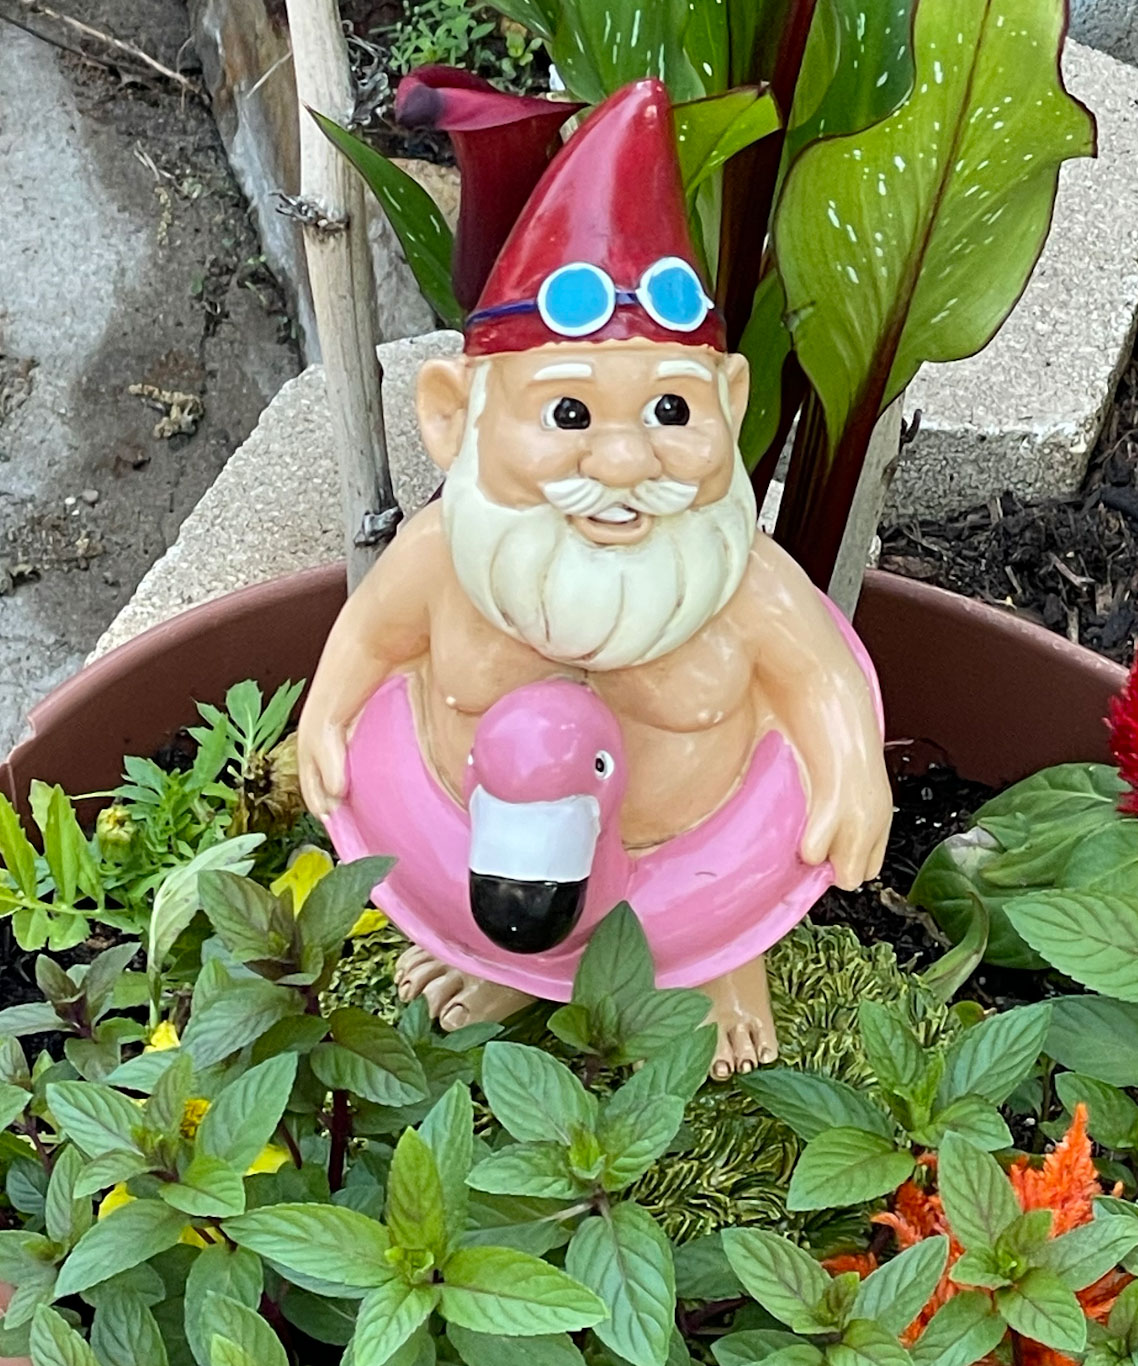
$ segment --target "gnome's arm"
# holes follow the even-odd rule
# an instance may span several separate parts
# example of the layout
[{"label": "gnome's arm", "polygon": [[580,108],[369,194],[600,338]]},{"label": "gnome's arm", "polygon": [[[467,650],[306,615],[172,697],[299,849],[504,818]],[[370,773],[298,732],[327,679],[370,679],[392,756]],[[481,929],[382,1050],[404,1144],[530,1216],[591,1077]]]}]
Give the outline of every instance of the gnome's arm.
[{"label": "gnome's arm", "polygon": [[371,696],[386,678],[427,651],[429,639],[429,588],[438,579],[433,567],[443,547],[439,504],[431,504],[405,524],[391,545],[352,594],[338,616],[326,643],[298,726],[298,756],[302,789],[309,808],[318,815],[326,815],[344,795],[346,746],[350,729]]},{"label": "gnome's arm", "polygon": [[880,870],[892,815],[892,797],[884,761],[882,737],[870,685],[826,605],[804,572],[768,535],[757,536],[746,581],[743,626],[749,638],[757,678],[773,708],[778,727],[795,750],[803,772],[809,813],[800,854],[810,865],[830,860],[839,886],[852,889]]}]

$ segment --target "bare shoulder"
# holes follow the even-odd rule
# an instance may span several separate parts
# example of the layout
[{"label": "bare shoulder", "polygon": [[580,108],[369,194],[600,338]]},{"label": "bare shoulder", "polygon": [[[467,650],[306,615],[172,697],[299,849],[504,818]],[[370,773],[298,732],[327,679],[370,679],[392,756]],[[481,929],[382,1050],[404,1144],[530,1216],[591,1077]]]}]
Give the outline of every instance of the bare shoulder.
[{"label": "bare shoulder", "polygon": [[728,610],[745,618],[758,610],[777,610],[810,591],[810,582],[804,571],[774,540],[767,532],[758,531],[753,541],[742,580]]},{"label": "bare shoulder", "polygon": [[393,606],[404,616],[422,609],[434,598],[449,575],[453,573],[442,521],[441,505],[437,500],[416,513],[402,524],[392,543],[380,557],[361,584],[356,593],[376,605],[381,603],[387,611]]}]

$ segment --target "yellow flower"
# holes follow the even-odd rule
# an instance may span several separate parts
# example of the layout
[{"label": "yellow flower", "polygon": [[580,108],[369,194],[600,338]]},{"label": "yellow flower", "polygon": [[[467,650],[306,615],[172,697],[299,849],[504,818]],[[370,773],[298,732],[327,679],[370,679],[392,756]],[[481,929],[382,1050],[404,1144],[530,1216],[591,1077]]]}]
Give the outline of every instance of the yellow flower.
[{"label": "yellow flower", "polygon": [[262,1173],[274,1173],[289,1161],[289,1155],[286,1150],[270,1143],[262,1151],[247,1170],[246,1175],[252,1175]]},{"label": "yellow flower", "polygon": [[[295,856],[286,871],[272,883],[270,889],[274,895],[281,895],[287,887],[292,892],[294,912],[298,912],[317,883],[330,872],[334,866],[333,859],[324,851],[312,846],[306,846]],[[373,932],[386,926],[389,920],[382,911],[366,907],[349,932],[350,938]]]},{"label": "yellow flower", "polygon": [[128,1193],[126,1183],[120,1182],[112,1188],[100,1203],[97,1213],[99,1220],[112,1213],[117,1209],[133,1201],[135,1197]]},{"label": "yellow flower", "polygon": [[171,1021],[163,1021],[155,1027],[143,1052],[166,1051],[179,1047],[180,1041],[176,1028]]},{"label": "yellow flower", "polygon": [[203,1098],[189,1098],[185,1103],[179,1129],[183,1137],[192,1140],[196,1135],[202,1121],[210,1106],[210,1102]]}]

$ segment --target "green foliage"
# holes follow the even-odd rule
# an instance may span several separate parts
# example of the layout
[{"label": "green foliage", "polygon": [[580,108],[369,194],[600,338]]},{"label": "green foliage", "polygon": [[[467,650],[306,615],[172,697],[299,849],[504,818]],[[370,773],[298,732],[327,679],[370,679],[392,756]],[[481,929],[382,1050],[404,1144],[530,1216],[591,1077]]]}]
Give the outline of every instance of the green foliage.
[{"label": "green foliage", "polygon": [[[83,831],[72,802],[60,788],[33,781],[27,803],[41,838],[42,854],[27,837],[10,802],[0,794],[0,914],[11,915],[16,942],[26,951],[47,947],[58,953],[77,946],[90,935],[92,917],[128,934],[141,935],[147,928],[154,894],[209,849],[224,851],[230,838],[252,832],[245,844],[233,848],[232,866],[242,874],[254,866],[247,854],[268,840],[260,855],[263,874],[270,877],[284,868],[281,837],[290,831],[302,813],[292,740],[280,740],[304,685],[285,683],[265,704],[257,684],[245,681],[228,690],[224,710],[205,705],[198,707],[207,724],[190,732],[198,747],[190,766],[164,768],[151,758],[124,758],[124,782],[109,795],[113,802],[99,814],[93,837]],[[218,853],[222,867],[229,855]]]}]

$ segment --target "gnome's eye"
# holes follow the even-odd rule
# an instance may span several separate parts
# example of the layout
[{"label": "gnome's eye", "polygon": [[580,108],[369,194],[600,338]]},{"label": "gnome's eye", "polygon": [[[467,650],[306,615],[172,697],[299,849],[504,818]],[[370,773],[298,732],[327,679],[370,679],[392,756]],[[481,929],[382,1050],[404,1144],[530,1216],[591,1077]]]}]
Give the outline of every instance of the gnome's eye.
[{"label": "gnome's eye", "polygon": [[570,397],[563,397],[547,404],[542,413],[542,425],[547,428],[558,428],[566,430],[584,430],[590,426],[591,415],[587,406],[581,400]]},{"label": "gnome's eye", "polygon": [[602,779],[606,779],[610,777],[615,769],[615,762],[612,755],[608,752],[603,750],[597,753],[594,764],[595,770]]},{"label": "gnome's eye", "polygon": [[675,394],[665,394],[653,403],[649,403],[644,410],[643,420],[647,426],[686,426],[690,419],[690,409],[685,399]]}]

